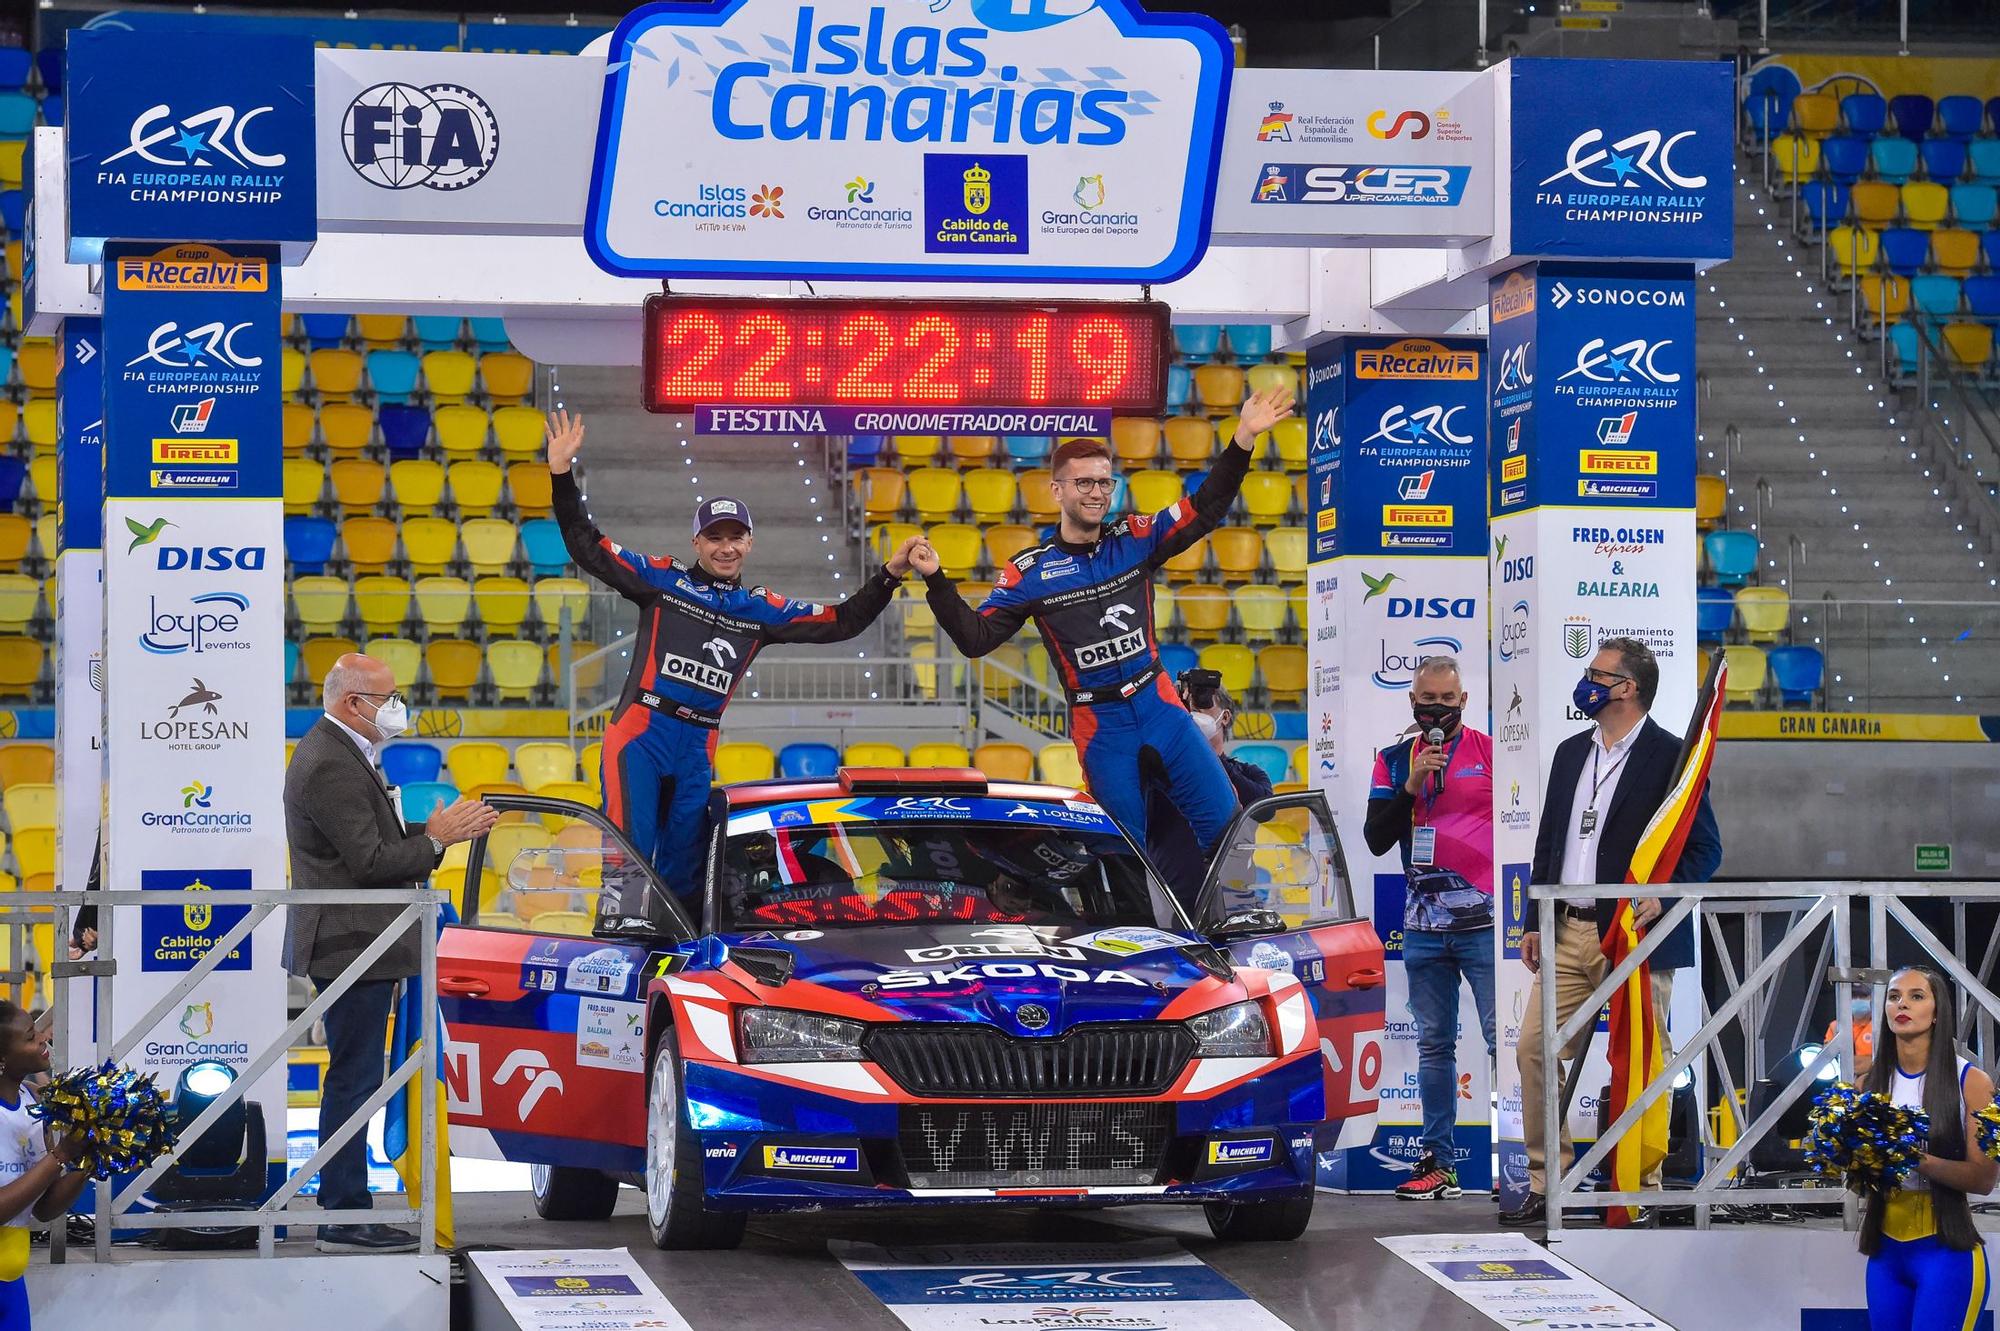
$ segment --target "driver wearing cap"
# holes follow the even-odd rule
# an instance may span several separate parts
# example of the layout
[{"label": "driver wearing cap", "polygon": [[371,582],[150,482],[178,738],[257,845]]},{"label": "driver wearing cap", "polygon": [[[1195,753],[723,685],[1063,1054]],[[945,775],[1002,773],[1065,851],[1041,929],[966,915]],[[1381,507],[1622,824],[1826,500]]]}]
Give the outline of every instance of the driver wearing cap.
[{"label": "driver wearing cap", "polygon": [[885,608],[908,567],[909,541],[850,598],[831,606],[798,601],[741,582],[742,567],[752,548],[752,516],[741,500],[714,497],[699,505],[693,524],[694,565],[626,550],[599,532],[588,516],[572,468],[585,436],[581,416],[552,412],[546,430],[554,509],[569,555],[580,567],[640,607],[641,616],[630,673],[606,731],[602,758],[605,811],[684,899],[698,897],[707,802],[713,780],[712,757],[723,710],[758,651],[768,643],[845,641],[863,632]]}]

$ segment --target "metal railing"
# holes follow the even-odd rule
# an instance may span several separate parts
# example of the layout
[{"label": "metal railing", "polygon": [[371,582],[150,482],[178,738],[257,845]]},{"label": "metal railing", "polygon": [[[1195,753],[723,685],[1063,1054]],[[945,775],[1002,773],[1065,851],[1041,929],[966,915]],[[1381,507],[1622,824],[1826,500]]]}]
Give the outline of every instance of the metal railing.
[{"label": "metal railing", "polygon": [[[42,969],[52,986],[53,1065],[61,1069],[77,1062],[69,1045],[68,1005],[74,980],[92,981],[96,1024],[92,1063],[121,1063],[194,988],[281,906],[400,906],[393,921],[334,979],[322,981],[311,1003],[268,1044],[251,1050],[249,1064],[193,1121],[179,1127],[175,1147],[115,1192],[110,1181],[95,1184],[95,1256],[99,1262],[110,1260],[114,1230],[220,1227],[257,1229],[259,1256],[273,1256],[279,1227],[374,1223],[418,1225],[419,1253],[435,1253],[438,1135],[435,1094],[420,1094],[410,1142],[421,1153],[417,1173],[419,1198],[399,1208],[340,1210],[290,1207],[291,1201],[344,1144],[366,1129],[370,1118],[414,1079],[427,1088],[438,1079],[436,999],[422,1005],[420,1043],[340,1129],[322,1138],[315,1154],[263,1203],[242,1209],[151,1211],[141,1209],[144,1192],[270,1071],[284,1068],[288,1052],[335,1001],[410,929],[419,935],[419,992],[435,996],[438,916],[446,894],[432,889],[272,890],[114,890],[12,893],[7,923],[22,915],[40,925],[49,920],[32,912],[52,908],[57,948],[69,937],[72,910],[88,905],[96,908],[99,957],[111,956],[121,916],[142,907],[248,907],[244,914],[145,1013],[118,1035],[113,960],[43,961]],[[51,1261],[65,1260],[65,1232],[59,1225],[51,1232]],[[284,1103],[266,1107],[283,1122]]]},{"label": "metal railing", "polygon": [[[1977,1061],[1992,1066],[1994,1021],[2000,1009],[1989,982],[2000,944],[1988,937],[1976,972],[1966,961],[1972,941],[1965,928],[1966,903],[2000,903],[2000,882],[1909,883],[1880,881],[1665,884],[1640,889],[1668,907],[1631,954],[1609,972],[1566,1021],[1558,1022],[1555,984],[1540,985],[1544,1073],[1539,1104],[1524,1104],[1524,1112],[1540,1113],[1549,1156],[1548,1227],[1552,1238],[1565,1229],[1565,1213],[1615,1206],[1693,1206],[1696,1229],[1709,1229],[1715,1206],[1787,1205],[1844,1199],[1844,1223],[1851,1230],[1859,1218],[1851,1193],[1756,1185],[1736,1176],[1790,1108],[1808,1095],[1831,1063],[1842,1080],[1854,1081],[1852,995],[1865,991],[1878,1014],[1889,972],[1890,921],[1894,921],[1960,993],[1958,1040],[1971,1040]],[[1605,1004],[1699,904],[1715,949],[1725,1001],[1713,1010],[1702,993],[1700,1029],[1680,1041],[1661,1071],[1575,1162],[1561,1168],[1562,1049],[1590,1027]],[[1691,1069],[1698,1088],[1713,1071],[1735,1139],[1725,1147],[1712,1138],[1705,1113],[1694,1114],[1702,1168],[1692,1188],[1593,1191],[1587,1184],[1621,1138]],[[1805,969],[1807,982],[1836,985],[1834,1034],[1819,1049],[1800,1058],[1795,1072],[1753,1118],[1748,1118],[1746,1089],[1759,1079],[1761,1048],[1772,1019],[1786,1011],[1773,998],[1816,938],[1818,958]],[[1945,945],[1909,908],[1911,899],[1953,902],[1956,945]],[[1538,902],[1581,901],[1630,893],[1632,887],[1535,885],[1529,895]],[[1541,953],[1546,967],[1556,955],[1556,911],[1540,910]],[[1745,920],[1742,964],[1739,969],[1722,920],[1733,915]],[[1740,1080],[1723,1041],[1733,1027],[1747,1045]],[[1866,968],[1855,968],[1857,910],[1865,911]],[[1781,915],[1790,926],[1767,947],[1762,920]],[[1801,1016],[1793,1037],[1806,1030]]]}]

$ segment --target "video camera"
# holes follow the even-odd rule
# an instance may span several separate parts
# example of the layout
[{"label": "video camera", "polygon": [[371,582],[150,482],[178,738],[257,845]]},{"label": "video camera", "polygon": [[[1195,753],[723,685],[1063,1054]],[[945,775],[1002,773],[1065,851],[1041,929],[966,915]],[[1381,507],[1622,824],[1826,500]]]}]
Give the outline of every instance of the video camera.
[{"label": "video camera", "polygon": [[1184,705],[1193,711],[1207,711],[1215,705],[1215,693],[1223,686],[1221,672],[1211,669],[1191,668],[1182,672],[1176,679],[1176,686]]}]

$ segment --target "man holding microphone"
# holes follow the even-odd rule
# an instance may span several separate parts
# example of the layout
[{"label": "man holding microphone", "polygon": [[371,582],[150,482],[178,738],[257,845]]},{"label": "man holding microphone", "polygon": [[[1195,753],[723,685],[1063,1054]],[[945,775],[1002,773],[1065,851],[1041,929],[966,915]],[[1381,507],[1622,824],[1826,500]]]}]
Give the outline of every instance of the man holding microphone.
[{"label": "man holding microphone", "polygon": [[1410,695],[1415,731],[1377,755],[1364,829],[1366,844],[1378,856],[1399,845],[1407,882],[1402,946],[1412,1014],[1417,1025],[1424,1153],[1410,1177],[1394,1191],[1398,1199],[1423,1200],[1460,1197],[1456,1166],[1458,992],[1461,979],[1471,987],[1489,1058],[1496,1056],[1493,909],[1492,749],[1490,737],[1463,724],[1467,696],[1456,659],[1439,655],[1424,659],[1415,672]]}]

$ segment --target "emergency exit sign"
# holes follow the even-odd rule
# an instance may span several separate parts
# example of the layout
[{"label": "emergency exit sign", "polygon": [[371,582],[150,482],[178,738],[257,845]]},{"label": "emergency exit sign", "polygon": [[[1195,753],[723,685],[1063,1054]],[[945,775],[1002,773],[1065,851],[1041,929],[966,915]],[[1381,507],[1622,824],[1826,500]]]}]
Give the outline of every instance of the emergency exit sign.
[{"label": "emergency exit sign", "polygon": [[1915,871],[1919,873],[1950,873],[1952,868],[1952,847],[1948,844],[1919,844],[1915,846]]}]

